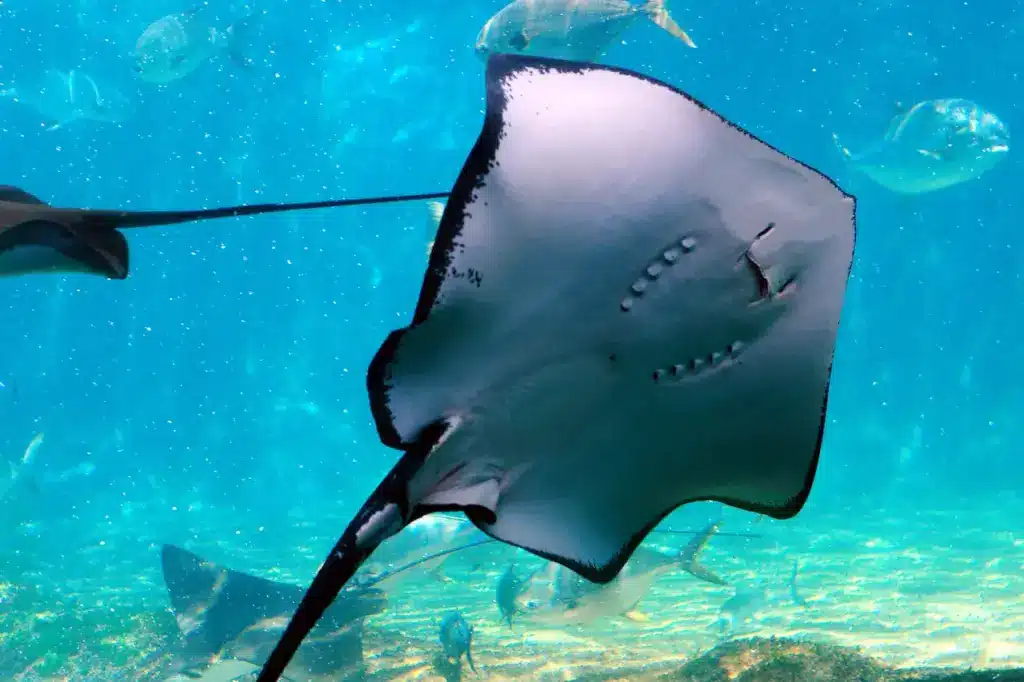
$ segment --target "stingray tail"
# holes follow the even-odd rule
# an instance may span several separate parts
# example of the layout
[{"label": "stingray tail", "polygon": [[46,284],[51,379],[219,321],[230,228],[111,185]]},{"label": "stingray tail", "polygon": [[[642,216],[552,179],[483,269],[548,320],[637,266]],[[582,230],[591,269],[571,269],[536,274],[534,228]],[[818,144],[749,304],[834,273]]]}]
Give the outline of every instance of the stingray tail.
[{"label": "stingray tail", "polygon": [[175,211],[126,211],[92,210],[82,211],[84,223],[91,226],[112,228],[116,229],[161,226],[214,219],[258,215],[292,211],[320,209],[361,205],[369,205],[427,200],[448,197],[448,192],[435,192],[418,194],[385,196],[311,202],[240,205],[211,209]]},{"label": "stingray tail", "polygon": [[281,678],[286,668],[306,637],[359,568],[383,541],[397,533],[412,520],[405,490],[407,482],[422,464],[425,455],[417,450],[406,453],[363,505],[319,569],[281,637],[260,672],[256,682],[275,682]]},{"label": "stingray tail", "polygon": [[685,31],[678,25],[670,15],[665,6],[665,0],[648,0],[643,7],[644,11],[649,15],[654,23],[665,30],[691,48],[696,48],[695,44]]}]

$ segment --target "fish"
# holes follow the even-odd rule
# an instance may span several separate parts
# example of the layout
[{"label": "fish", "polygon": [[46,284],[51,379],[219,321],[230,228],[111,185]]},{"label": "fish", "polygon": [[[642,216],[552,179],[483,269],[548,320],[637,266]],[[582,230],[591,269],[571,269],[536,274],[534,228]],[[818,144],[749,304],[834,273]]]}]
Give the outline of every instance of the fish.
[{"label": "fish", "polygon": [[734,587],[734,593],[722,605],[715,625],[721,634],[736,630],[736,628],[753,620],[767,607],[784,603],[786,599],[794,605],[801,608],[809,608],[810,604],[799,594],[797,583],[800,562],[794,560],[792,570],[786,583],[785,597],[776,590],[769,590],[763,580],[757,580],[751,584]]},{"label": "fish", "polygon": [[531,581],[534,573],[523,579],[517,576],[514,564],[509,564],[500,575],[496,585],[495,596],[495,602],[498,608],[501,619],[511,628],[513,619],[521,610],[519,603],[520,598],[531,586]]},{"label": "fish", "polygon": [[640,601],[645,597],[656,580],[672,570],[683,569],[703,581],[719,586],[728,585],[725,580],[699,563],[697,556],[720,525],[714,522],[676,554],[667,553],[641,544],[621,572],[610,582],[603,584],[590,583],[578,574],[555,562],[548,562],[547,568],[530,579],[531,584],[522,589],[516,601],[516,611],[523,613],[526,620],[532,623],[557,626],[574,625],[587,625],[608,617],[620,617],[637,622],[646,622],[651,619],[638,609]]},{"label": "fish", "polygon": [[459,612],[455,611],[445,615],[440,624],[439,633],[439,640],[445,657],[449,663],[461,664],[461,660],[464,655],[471,670],[476,672],[472,656],[472,644],[473,630]]},{"label": "fish", "polygon": [[597,584],[613,581],[650,531],[671,511],[691,501],[713,501],[783,520],[797,515],[810,492],[824,435],[832,359],[855,243],[855,200],[825,175],[783,154],[667,83],[611,66],[498,53],[487,60],[484,123],[450,193],[411,323],[388,334],[366,370],[369,405],[381,443],[402,453],[329,552],[257,681],[274,682],[335,596],[381,543],[418,518],[432,513],[460,511],[486,535],[560,564]]},{"label": "fish", "polygon": [[129,246],[120,229],[148,227],[224,218],[320,208],[416,201],[449,196],[447,192],[442,192],[285,204],[263,204],[200,210],[158,211],[130,211],[52,207],[34,195],[20,188],[0,185],[0,277],[50,273],[65,274],[78,273],[105,277],[115,280],[127,279],[129,271]]},{"label": "fish", "polygon": [[131,118],[136,110],[134,104],[120,92],[112,88],[101,89],[90,75],[78,70],[64,71],[49,69],[42,72],[39,76],[16,80],[12,87],[0,90],[0,97],[31,107],[44,119],[47,131],[54,131],[63,128],[76,121],[87,121],[110,124],[120,124]]},{"label": "fish", "polygon": [[19,490],[26,489],[33,491],[38,491],[39,485],[39,478],[35,470],[36,456],[44,441],[44,433],[37,433],[28,444],[21,458],[16,462],[8,461],[8,474],[6,478],[0,479],[0,502],[17,495]]},{"label": "fish", "polygon": [[904,195],[918,195],[938,191],[979,178],[1003,160],[1009,152],[1009,128],[996,115],[976,103],[962,99],[939,99],[919,102],[892,118],[881,140],[858,152],[851,151],[834,132],[833,141],[843,158],[851,168],[887,190]]},{"label": "fish", "polygon": [[[182,548],[167,544],[161,548],[161,569],[180,636],[170,649],[160,652],[142,664],[161,675],[182,674],[197,677],[214,663],[226,659],[247,663],[252,670],[262,663],[303,593],[302,587],[267,580],[220,566]],[[286,673],[293,682],[361,679],[364,673],[363,652],[363,625],[365,618],[384,612],[387,606],[387,595],[378,588],[360,587],[345,591],[333,605]]]},{"label": "fish", "polygon": [[691,48],[697,47],[689,36],[672,18],[665,7],[665,0],[647,0],[640,5],[628,0],[513,0],[489,19],[479,32],[475,45],[476,54],[483,58],[495,53],[511,53],[589,62],[597,61],[639,17],[646,17]]},{"label": "fish", "polygon": [[765,586],[760,581],[753,584],[734,587],[734,593],[722,605],[714,625],[721,635],[735,630],[740,626],[746,624],[753,620],[769,603],[769,595]]},{"label": "fish", "polygon": [[154,84],[165,85],[184,78],[219,54],[226,53],[234,63],[244,68],[251,66],[251,61],[244,53],[242,44],[253,23],[251,16],[222,30],[214,27],[201,15],[205,7],[201,5],[188,10],[164,16],[147,26],[138,38],[135,46],[133,67],[141,80]]},{"label": "fish", "polygon": [[[725,586],[727,582],[699,562],[699,556],[710,539],[720,528],[721,522],[714,522],[698,532],[679,530],[656,530],[651,533],[690,534],[695,536],[675,557],[641,545],[620,576],[605,585],[589,584],[580,576],[552,561],[523,578],[518,577],[512,563],[502,572],[496,585],[495,600],[502,618],[511,628],[513,616],[524,613],[529,621],[551,624],[587,624],[606,617],[619,616],[638,621],[648,620],[635,607],[657,579],[667,571],[679,567],[705,582]],[[725,534],[730,536],[759,537],[749,534]]]}]

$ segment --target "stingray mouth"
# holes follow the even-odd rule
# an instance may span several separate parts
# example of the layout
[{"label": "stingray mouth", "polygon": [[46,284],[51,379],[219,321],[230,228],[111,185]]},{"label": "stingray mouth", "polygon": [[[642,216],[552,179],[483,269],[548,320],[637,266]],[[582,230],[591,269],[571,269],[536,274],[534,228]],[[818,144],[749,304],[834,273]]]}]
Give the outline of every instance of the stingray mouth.
[{"label": "stingray mouth", "polygon": [[712,351],[699,357],[694,357],[682,362],[676,363],[670,366],[653,370],[651,378],[655,383],[669,385],[683,381],[705,376],[728,368],[736,364],[745,347],[743,343],[737,340],[718,350]]},{"label": "stingray mouth", "polygon": [[791,273],[787,274],[784,269],[770,267],[763,264],[757,255],[759,244],[775,231],[775,223],[769,223],[755,238],[741,258],[737,266],[746,268],[753,278],[755,283],[755,296],[751,302],[751,306],[766,301],[775,300],[791,293],[795,287],[796,281],[796,275]]}]

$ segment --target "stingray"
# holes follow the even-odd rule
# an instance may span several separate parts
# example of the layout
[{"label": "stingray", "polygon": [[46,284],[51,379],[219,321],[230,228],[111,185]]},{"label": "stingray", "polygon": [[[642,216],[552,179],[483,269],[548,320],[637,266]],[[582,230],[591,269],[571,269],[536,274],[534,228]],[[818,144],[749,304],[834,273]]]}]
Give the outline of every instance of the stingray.
[{"label": "stingray", "polygon": [[[162,570],[172,609],[177,621],[180,637],[161,673],[201,674],[208,665],[222,658],[243,661],[257,667],[264,660],[277,639],[289,616],[304,595],[301,587],[271,581],[222,567],[176,546],[166,544],[161,551]],[[332,606],[288,671],[288,679],[360,679],[363,663],[363,618],[383,612],[387,604],[386,594],[369,586],[346,590]]]},{"label": "stingray", "polygon": [[[223,567],[175,545],[163,545],[161,552],[161,567],[172,610],[178,626],[178,636],[173,644],[149,656],[140,666],[148,678],[159,679],[175,674],[205,677],[207,667],[229,660],[250,671],[263,663],[286,623],[288,617],[301,600],[304,590],[298,586],[267,580]],[[359,583],[354,580],[331,606],[287,671],[288,680],[312,681],[363,680],[363,623],[365,618],[385,612],[388,602],[387,595],[380,585],[392,586],[395,577],[418,567],[429,566],[438,560],[495,541],[484,539],[428,553]]]},{"label": "stingray", "polygon": [[129,249],[127,241],[120,229],[159,226],[222,218],[311,209],[426,200],[449,196],[447,192],[388,196],[286,204],[264,204],[200,210],[160,211],[129,211],[51,207],[37,197],[17,187],[0,186],[0,277],[38,273],[80,273],[97,275],[119,280],[125,279],[129,271]]},{"label": "stingray", "polygon": [[669,85],[629,71],[589,64],[499,53],[487,61],[485,122],[446,203],[411,323],[385,339],[366,371],[369,402],[380,440],[402,455],[361,508],[321,566],[280,642],[262,669],[258,682],[275,681],[325,609],[379,544],[415,519],[436,511],[461,511],[487,535],[563,565],[596,584],[612,581],[646,535],[670,512],[689,501],[711,500],[783,520],[800,512],[810,492],[821,448],[833,354],[855,240],[854,201],[823,174],[783,154]]}]

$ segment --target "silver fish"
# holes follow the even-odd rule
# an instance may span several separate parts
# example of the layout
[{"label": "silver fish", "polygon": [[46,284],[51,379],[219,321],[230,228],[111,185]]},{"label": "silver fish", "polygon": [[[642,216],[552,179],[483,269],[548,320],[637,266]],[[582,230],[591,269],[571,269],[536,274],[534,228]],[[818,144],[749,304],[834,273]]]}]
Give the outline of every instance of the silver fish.
[{"label": "silver fish", "polygon": [[148,26],[137,40],[134,52],[135,62],[134,67],[142,80],[156,84],[166,84],[181,79],[218,55],[225,52],[240,66],[247,67],[250,61],[240,50],[240,29],[248,24],[247,20],[232,25],[223,30],[213,27],[201,15],[201,8],[194,8],[187,11],[162,17]]},{"label": "silver fish", "polygon": [[638,609],[638,605],[658,579],[667,573],[680,568],[707,582],[718,585],[726,585],[725,581],[699,563],[698,556],[718,527],[716,522],[703,531],[677,555],[663,552],[641,544],[620,575],[607,584],[598,584],[587,581],[580,575],[557,563],[549,562],[546,570],[530,576],[528,588],[521,591],[516,600],[518,611],[524,614],[526,620],[537,624],[556,625],[586,625],[604,618],[619,616],[633,621],[644,622],[650,619]]},{"label": "silver fish", "polygon": [[1007,126],[994,114],[973,102],[961,99],[939,99],[920,102],[900,113],[891,120],[881,140],[859,152],[854,152],[842,144],[838,136],[833,134],[835,144],[850,166],[884,188],[902,194],[921,194],[947,188],[979,177],[1000,162],[1009,152],[1009,132]]},{"label": "silver fish", "polygon": [[591,62],[597,61],[618,38],[640,17],[646,17],[691,48],[696,46],[685,31],[676,24],[665,7],[664,0],[649,0],[639,5],[627,0],[514,0],[489,19],[480,31],[475,46],[477,54],[484,58],[492,53],[514,53]]}]

